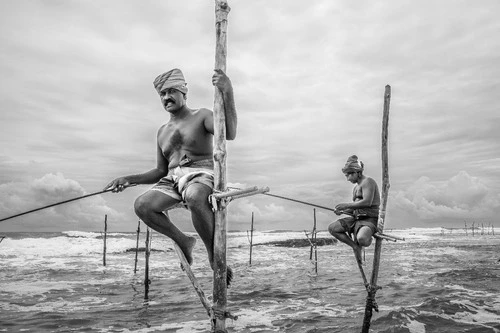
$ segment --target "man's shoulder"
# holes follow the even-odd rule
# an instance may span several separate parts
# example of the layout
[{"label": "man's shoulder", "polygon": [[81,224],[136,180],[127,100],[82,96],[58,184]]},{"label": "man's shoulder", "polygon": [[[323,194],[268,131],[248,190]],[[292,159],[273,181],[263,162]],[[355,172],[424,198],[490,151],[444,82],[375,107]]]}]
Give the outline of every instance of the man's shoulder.
[{"label": "man's shoulder", "polygon": [[213,111],[209,109],[205,108],[201,108],[193,110],[193,115],[201,116],[205,117],[206,116],[213,116]]},{"label": "man's shoulder", "polygon": [[159,127],[158,132],[160,132],[164,130],[168,127],[169,123],[165,123],[163,124]]},{"label": "man's shoulder", "polygon": [[362,183],[361,185],[365,184],[369,185],[368,184],[377,186],[377,185],[376,181],[372,178],[367,176],[365,176],[365,178]]}]

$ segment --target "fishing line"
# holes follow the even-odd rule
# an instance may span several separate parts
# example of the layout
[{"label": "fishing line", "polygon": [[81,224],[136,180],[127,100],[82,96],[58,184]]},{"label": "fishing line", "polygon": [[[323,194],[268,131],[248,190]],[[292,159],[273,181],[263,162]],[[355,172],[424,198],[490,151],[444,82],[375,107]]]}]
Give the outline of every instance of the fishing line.
[{"label": "fishing line", "polygon": [[[282,196],[272,194],[265,192],[267,193],[261,193],[261,194],[269,196],[278,198],[295,202],[311,206],[327,210],[335,212],[336,210],[332,208],[327,207],[303,201]],[[240,190],[242,190],[240,188],[232,187],[227,187],[230,188]]]}]

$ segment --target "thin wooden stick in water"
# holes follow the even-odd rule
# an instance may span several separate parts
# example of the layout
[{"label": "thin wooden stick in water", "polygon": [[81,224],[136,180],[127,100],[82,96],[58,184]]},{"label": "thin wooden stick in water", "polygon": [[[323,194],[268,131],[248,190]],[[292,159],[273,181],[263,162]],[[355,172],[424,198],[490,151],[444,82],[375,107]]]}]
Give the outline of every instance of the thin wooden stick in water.
[{"label": "thin wooden stick in water", "polygon": [[252,263],[252,255],[253,239],[254,221],[254,212],[252,212],[251,224],[250,237],[250,253],[249,264],[251,267]]},{"label": "thin wooden stick in water", "polygon": [[145,277],[144,281],[145,289],[145,300],[148,300],[149,296],[149,286],[151,282],[149,278],[149,266],[150,252],[151,236],[150,229],[148,226],[146,231],[145,252]]},{"label": "thin wooden stick in water", "polygon": [[134,273],[134,275],[137,271],[138,256],[139,246],[140,227],[140,220],[138,221],[137,234],[136,247],[135,256]]},{"label": "thin wooden stick in water", "polygon": [[103,266],[106,266],[106,259],[107,241],[107,214],[105,215],[104,226],[103,244]]},{"label": "thin wooden stick in water", "polygon": [[315,265],[315,272],[317,275],[318,271],[318,264],[317,245],[317,225],[316,214],[316,210],[317,209],[313,208],[314,222],[313,231],[313,235],[312,235],[314,247],[315,261],[314,259]]}]

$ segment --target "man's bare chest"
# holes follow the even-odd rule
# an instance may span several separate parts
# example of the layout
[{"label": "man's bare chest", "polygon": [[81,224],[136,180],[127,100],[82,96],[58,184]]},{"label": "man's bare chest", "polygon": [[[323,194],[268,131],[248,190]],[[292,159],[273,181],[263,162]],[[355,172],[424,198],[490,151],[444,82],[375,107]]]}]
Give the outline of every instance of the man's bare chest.
[{"label": "man's bare chest", "polygon": [[158,138],[158,143],[165,155],[168,155],[174,152],[183,150],[196,151],[204,148],[208,139],[208,133],[205,129],[202,124],[194,122],[195,123],[168,124],[160,130]]}]

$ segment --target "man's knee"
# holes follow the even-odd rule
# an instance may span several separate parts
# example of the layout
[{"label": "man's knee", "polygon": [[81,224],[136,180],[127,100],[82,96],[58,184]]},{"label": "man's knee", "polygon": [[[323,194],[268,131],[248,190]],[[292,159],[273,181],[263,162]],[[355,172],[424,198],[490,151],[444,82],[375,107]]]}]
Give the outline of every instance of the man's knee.
[{"label": "man's knee", "polygon": [[328,230],[332,235],[335,233],[340,233],[345,232],[345,231],[342,226],[340,222],[338,221],[334,221],[336,222],[333,222],[329,225]]},{"label": "man's knee", "polygon": [[141,217],[148,213],[149,212],[151,208],[150,207],[149,200],[146,199],[144,195],[142,195],[137,198],[134,203],[134,209],[137,216]]},{"label": "man's knee", "polygon": [[367,247],[371,245],[372,240],[371,236],[369,237],[365,237],[357,238],[358,243],[360,246]]},{"label": "man's knee", "polygon": [[360,228],[357,234],[357,240],[358,244],[364,247],[367,247],[371,245],[372,241],[372,235],[373,233],[370,227],[364,226]]},{"label": "man's knee", "polygon": [[212,193],[212,189],[206,185],[200,184],[191,184],[186,190],[184,199],[189,209],[196,209],[208,206],[208,196]]}]

